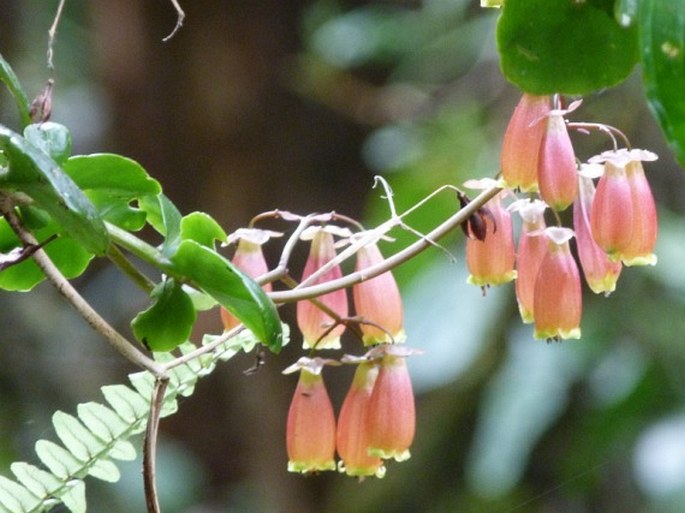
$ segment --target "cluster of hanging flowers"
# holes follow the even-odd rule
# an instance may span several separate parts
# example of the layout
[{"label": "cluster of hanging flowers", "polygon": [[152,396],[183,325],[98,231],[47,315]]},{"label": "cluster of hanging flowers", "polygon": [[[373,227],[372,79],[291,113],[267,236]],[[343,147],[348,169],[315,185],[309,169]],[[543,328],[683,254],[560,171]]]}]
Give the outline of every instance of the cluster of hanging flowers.
[{"label": "cluster of hanging flowers", "polygon": [[[464,186],[479,189],[500,185],[503,189],[470,220],[467,227],[466,259],[470,274],[468,281],[484,288],[516,280],[515,291],[523,323],[534,323],[534,338],[553,340],[579,338],[582,304],[580,272],[569,243],[575,238],[576,256],[589,287],[595,293],[608,295],[614,291],[623,266],[654,265],[656,261],[657,214],[653,197],[641,162],[656,160],[656,155],[646,150],[618,148],[612,133],[617,130],[605,125],[585,123],[568,123],[564,117],[580,105],[580,101],[572,102],[567,109],[561,109],[558,97],[524,94],[512,115],[505,133],[501,157],[501,180],[469,180]],[[579,165],[568,130],[571,126],[585,131],[595,128],[613,136],[615,149],[590,158],[587,162]],[[558,213],[572,207],[572,228],[563,227]],[[512,211],[521,216],[521,228],[517,245],[512,226]],[[550,212],[556,224],[547,226],[546,212]],[[527,193],[522,200],[516,196],[521,193]]]},{"label": "cluster of hanging flowers", "polygon": [[[386,471],[385,460],[408,460],[415,431],[415,411],[413,390],[406,361],[407,357],[418,352],[404,346],[403,308],[398,286],[391,272],[387,272],[363,281],[351,288],[355,317],[349,317],[347,290],[341,289],[297,303],[297,324],[303,338],[303,346],[309,353],[284,370],[284,374],[298,373],[299,377],[287,416],[286,439],[289,471],[307,474],[333,470],[360,478],[370,476],[383,477]],[[317,285],[341,278],[342,271],[337,259],[337,243],[352,243],[363,240],[365,231],[354,235],[347,229],[329,224],[322,226],[310,226],[301,233],[300,239],[311,243],[300,284]],[[269,238],[281,234],[255,229],[237,231],[228,242],[239,241],[232,262],[250,277],[266,275],[268,269],[261,247]],[[323,377],[325,369],[344,364],[357,366],[352,383],[336,417]],[[318,356],[322,351],[341,349],[341,336],[348,326],[353,326],[367,353],[360,356],[346,354],[339,359]],[[355,271],[361,271],[382,262],[383,257],[376,243],[372,241],[360,246],[356,253]],[[231,314],[222,309],[222,318],[226,330],[234,327],[237,322]],[[271,290],[270,285],[265,283],[265,290]]]}]

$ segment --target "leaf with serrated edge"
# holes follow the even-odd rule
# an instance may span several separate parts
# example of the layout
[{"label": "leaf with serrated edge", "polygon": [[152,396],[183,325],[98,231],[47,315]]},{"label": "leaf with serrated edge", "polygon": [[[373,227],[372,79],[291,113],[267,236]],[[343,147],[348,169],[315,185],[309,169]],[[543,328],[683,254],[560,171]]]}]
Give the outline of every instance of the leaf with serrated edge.
[{"label": "leaf with serrated edge", "polygon": [[86,461],[104,450],[106,446],[104,441],[98,438],[81,423],[77,418],[62,411],[58,411],[53,414],[52,420],[55,430],[60,439],[69,450],[77,457]]},{"label": "leaf with serrated edge", "polygon": [[61,478],[66,478],[83,469],[83,462],[78,460],[74,455],[62,447],[48,440],[39,440],[35,446],[36,453],[41,461],[49,468],[52,473]]},{"label": "leaf with serrated edge", "polygon": [[11,465],[11,470],[18,480],[35,495],[41,497],[49,496],[62,486],[62,482],[52,474],[46,471],[25,462],[16,462]]},{"label": "leaf with serrated edge", "polygon": [[102,392],[110,406],[126,421],[130,423],[146,417],[149,410],[149,402],[137,393],[124,385],[110,385],[101,388]]},{"label": "leaf with serrated edge", "polygon": [[66,507],[73,513],[86,513],[87,506],[85,492],[85,483],[80,480],[75,480],[69,483],[69,487],[66,493],[60,497]]},{"label": "leaf with serrated edge", "polygon": [[29,489],[18,483],[3,476],[0,476],[0,502],[13,513],[23,513],[32,509],[40,504],[40,498],[31,493]]}]

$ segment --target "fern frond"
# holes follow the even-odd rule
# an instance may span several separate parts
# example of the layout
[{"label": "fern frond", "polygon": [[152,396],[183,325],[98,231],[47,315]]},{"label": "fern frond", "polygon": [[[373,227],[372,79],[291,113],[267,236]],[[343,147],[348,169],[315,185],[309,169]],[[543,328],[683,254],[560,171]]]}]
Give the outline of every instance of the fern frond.
[{"label": "fern frond", "polygon": [[[138,372],[128,376],[132,387],[121,384],[103,386],[101,390],[108,405],[92,402],[78,404],[76,416],[60,411],[54,413],[52,420],[55,431],[63,446],[48,440],[37,440],[35,447],[36,455],[46,468],[41,468],[25,462],[12,462],[10,469],[16,481],[0,475],[0,513],[38,513],[46,511],[61,503],[73,513],[86,513],[85,477],[90,476],[108,482],[117,482],[121,475],[114,460],[130,461],[136,458],[136,449],[128,439],[143,432],[146,427],[155,377],[148,372]],[[212,372],[218,362],[228,360],[240,351],[250,352],[258,342],[250,332],[246,330],[211,351],[169,370],[169,382],[164,399],[161,416],[169,416],[178,410],[177,397],[192,395],[198,380]],[[197,349],[190,342],[179,347],[182,354],[186,355]],[[155,355],[158,361],[166,362],[174,358],[168,352]],[[212,343],[217,338],[208,334],[203,341],[204,345]],[[284,332],[287,338],[288,329],[284,324]]]}]

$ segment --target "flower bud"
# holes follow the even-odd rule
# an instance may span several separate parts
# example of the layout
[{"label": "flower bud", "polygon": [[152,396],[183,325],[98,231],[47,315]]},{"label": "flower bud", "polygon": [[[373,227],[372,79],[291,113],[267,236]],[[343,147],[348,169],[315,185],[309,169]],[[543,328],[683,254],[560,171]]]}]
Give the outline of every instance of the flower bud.
[{"label": "flower bud", "polygon": [[489,214],[481,217],[485,224],[485,236],[483,240],[479,240],[474,236],[468,238],[466,242],[466,256],[467,266],[470,273],[468,283],[483,287],[490,285],[501,285],[516,278],[516,272],[514,268],[515,255],[511,214],[502,206],[499,193],[486,204]]},{"label": "flower bud", "polygon": [[[403,325],[403,306],[398,286],[391,272],[388,271],[371,279],[361,282],[353,287],[353,297],[356,314],[372,324],[360,323],[365,347],[381,343],[402,343],[406,338]],[[363,247],[357,252],[356,271],[360,271],[381,262],[383,258],[376,244],[374,243]]]},{"label": "flower bud", "polygon": [[577,168],[574,150],[567,129],[563,115],[564,111],[552,111],[547,117],[546,126],[541,145],[538,166],[538,178],[541,198],[552,208],[558,211],[562,211],[572,204],[577,194],[578,186]]},{"label": "flower bud", "polygon": [[575,261],[570,251],[568,240],[573,236],[573,231],[567,228],[550,227],[545,229],[544,233],[548,239],[548,251],[541,264],[536,281],[534,299],[534,307],[535,325],[534,336],[539,339],[556,340],[574,338],[580,338],[580,324],[582,308],[582,299],[579,272]]},{"label": "flower bud", "polygon": [[338,419],[336,442],[337,451],[341,459],[338,466],[340,471],[352,476],[370,476],[383,477],[385,470],[381,458],[369,455],[369,425],[367,421],[371,396],[378,372],[377,366],[373,362],[365,361],[358,365],[353,381],[342,405]]},{"label": "flower bud", "polygon": [[622,268],[621,262],[612,262],[606,253],[597,245],[592,236],[590,221],[593,202],[595,195],[595,188],[591,178],[581,175],[579,179],[579,194],[573,206],[573,220],[579,259],[588,285],[593,292],[607,295],[614,291]]},{"label": "flower bud", "polygon": [[[341,324],[331,329],[335,320],[310,301],[299,301],[297,305],[297,324],[303,335],[303,348],[334,349],[340,348],[340,337],[346,327]],[[310,252],[303,271],[302,282],[336,257],[336,253],[333,236],[326,228],[320,228],[314,233],[311,241]],[[348,307],[346,289],[341,289],[315,298],[320,302],[341,317],[348,317]],[[341,267],[337,264],[309,283],[313,285],[339,279],[342,275]]]},{"label": "flower bud", "polygon": [[546,116],[550,109],[550,96],[535,96],[524,92],[511,118],[505,132],[501,156],[501,163],[502,177],[507,188],[514,189],[519,189],[525,192],[538,190],[538,179],[537,175],[540,147],[546,124]]},{"label": "flower bud", "polygon": [[406,356],[399,352],[391,351],[398,346],[389,346],[384,349],[377,378],[369,402],[368,419],[369,455],[375,456],[385,459],[393,458],[397,461],[403,461],[410,457],[409,448],[413,440],[415,432],[415,410],[413,390],[407,367]]},{"label": "flower bud", "polygon": [[296,364],[283,372],[292,372],[299,369],[300,374],[295,392],[289,409],[286,430],[286,443],[289,460],[287,469],[292,472],[308,473],[329,470],[335,470],[335,446],[336,426],[333,408],[321,374],[321,369],[325,361],[317,358],[311,359],[304,357]]},{"label": "flower bud", "polygon": [[520,315],[524,323],[532,323],[534,319],[534,299],[535,285],[540,266],[548,250],[548,241],[541,231],[545,228],[544,211],[548,205],[539,200],[523,200],[512,204],[522,217],[522,229],[518,244],[516,260],[517,277],[515,282],[517,299]]}]

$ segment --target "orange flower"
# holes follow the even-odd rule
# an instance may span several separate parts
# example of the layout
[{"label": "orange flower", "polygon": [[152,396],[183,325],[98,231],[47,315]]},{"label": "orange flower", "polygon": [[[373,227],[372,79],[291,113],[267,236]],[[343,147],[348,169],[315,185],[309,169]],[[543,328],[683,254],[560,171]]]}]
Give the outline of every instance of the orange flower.
[{"label": "orange flower", "polygon": [[575,260],[571,254],[568,242],[573,235],[573,231],[567,228],[552,227],[544,229],[544,232],[549,242],[548,251],[541,264],[536,281],[534,297],[534,303],[535,325],[534,336],[539,339],[556,340],[574,338],[580,338],[580,324],[582,308],[582,299],[579,272]]},{"label": "orange flower", "polygon": [[507,188],[514,189],[519,189],[525,192],[538,190],[538,179],[537,175],[540,146],[545,129],[545,116],[550,110],[550,96],[535,96],[524,92],[515,110],[505,132],[501,156],[501,163],[502,177]]},{"label": "orange flower", "polygon": [[542,140],[538,165],[538,178],[541,198],[552,208],[558,211],[564,210],[573,203],[578,191],[578,183],[577,168],[574,150],[567,129],[563,114],[569,111],[554,110],[549,113],[546,122],[546,129]]},{"label": "orange flower", "polygon": [[[310,301],[299,301],[297,305],[297,324],[303,335],[303,348],[334,349],[340,348],[340,337],[346,327],[342,324],[330,329],[335,320]],[[333,235],[327,227],[317,228],[310,233],[312,237],[309,256],[305,264],[302,279],[304,281],[336,257]],[[348,317],[348,307],[346,289],[341,289],[315,298],[341,317]],[[340,265],[335,265],[309,284],[313,285],[335,280],[342,276]]]},{"label": "orange flower", "polygon": [[322,367],[332,361],[319,358],[303,357],[295,364],[284,371],[284,373],[301,372],[288,414],[286,432],[286,443],[289,460],[287,469],[292,472],[308,473],[335,469],[335,446],[336,426],[333,408],[321,374]]},{"label": "orange flower", "polygon": [[378,372],[378,368],[373,362],[363,361],[358,366],[349,390],[346,396],[339,414],[336,441],[337,451],[341,459],[338,467],[340,471],[352,476],[370,476],[383,477],[385,470],[382,460],[378,457],[369,455],[369,427],[367,421],[371,396]]},{"label": "orange flower", "polygon": [[[388,271],[376,277],[353,286],[353,297],[356,314],[365,320],[374,323],[375,325],[363,323],[360,325],[363,335],[364,346],[374,345],[380,343],[402,343],[406,338],[403,325],[403,307],[399,289],[392,273]],[[376,244],[374,243],[363,247],[357,252],[356,271],[360,271],[381,262],[383,258]]]}]

